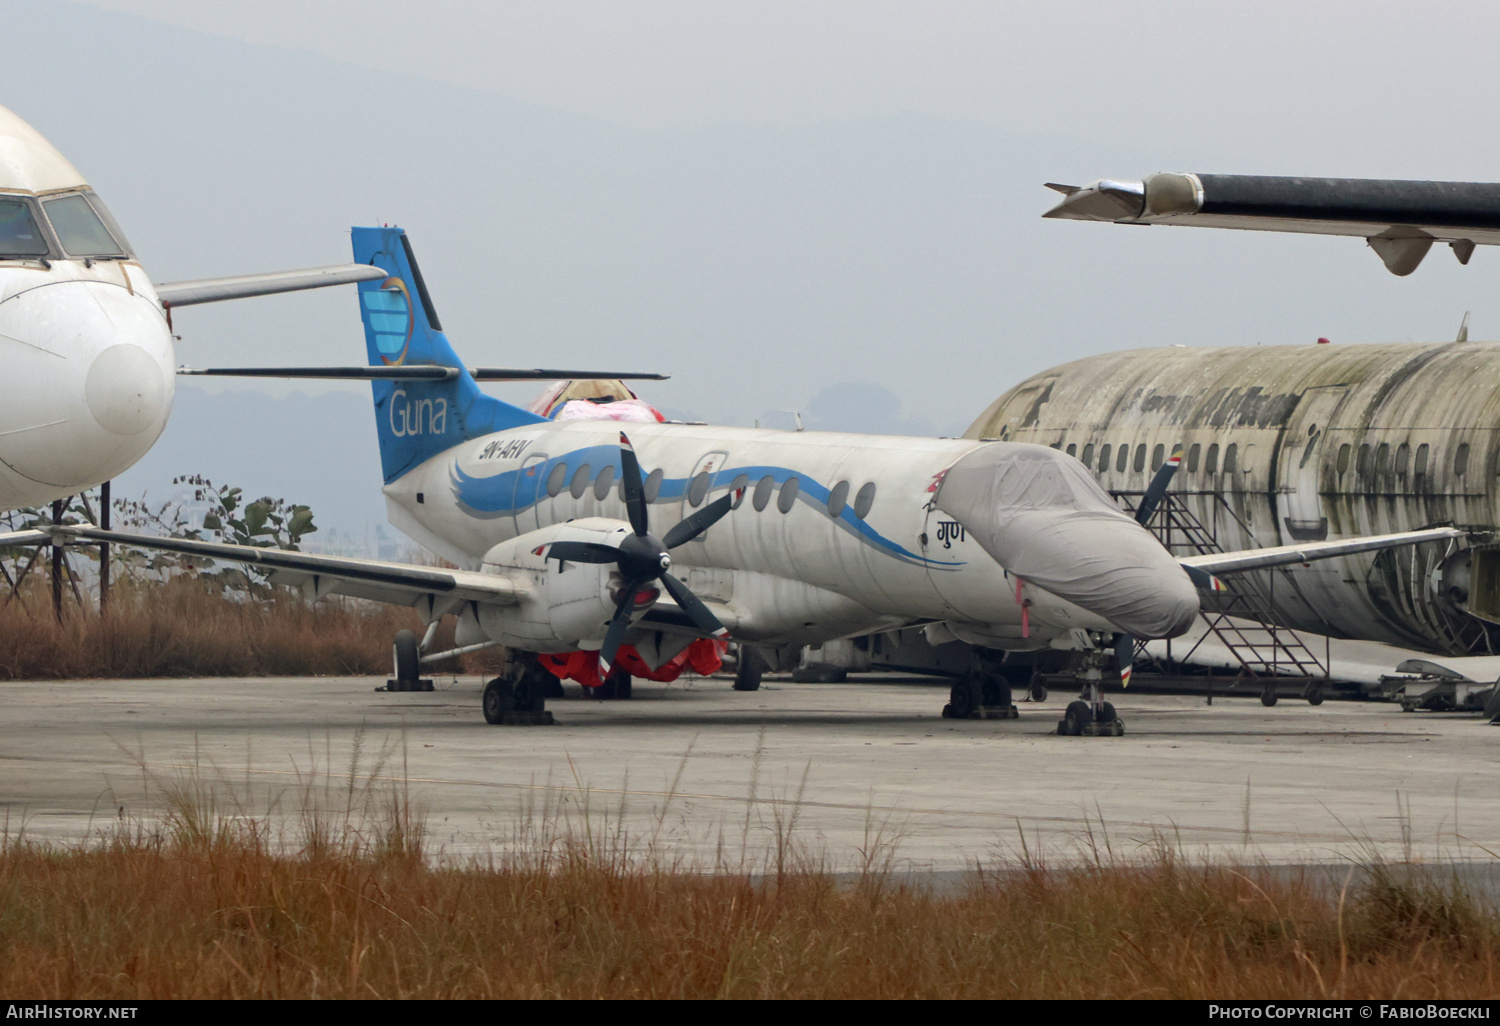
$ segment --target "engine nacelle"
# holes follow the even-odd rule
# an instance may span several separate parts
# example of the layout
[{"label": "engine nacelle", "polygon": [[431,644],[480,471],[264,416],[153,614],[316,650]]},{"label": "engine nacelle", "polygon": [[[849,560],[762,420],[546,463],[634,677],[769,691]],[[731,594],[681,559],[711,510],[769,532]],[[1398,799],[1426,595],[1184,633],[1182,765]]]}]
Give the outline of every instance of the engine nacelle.
[{"label": "engine nacelle", "polygon": [[[483,559],[482,572],[500,574],[529,583],[529,594],[514,606],[485,605],[478,608],[479,623],[487,636],[509,647],[541,652],[558,652],[599,648],[616,609],[624,582],[614,564],[579,563],[546,558],[546,546],[559,541],[589,542],[616,547],[630,530],[628,523],[604,518],[584,518],[533,531],[492,547]],[[655,586],[647,586],[634,598],[637,616],[649,609],[660,595]]]}]

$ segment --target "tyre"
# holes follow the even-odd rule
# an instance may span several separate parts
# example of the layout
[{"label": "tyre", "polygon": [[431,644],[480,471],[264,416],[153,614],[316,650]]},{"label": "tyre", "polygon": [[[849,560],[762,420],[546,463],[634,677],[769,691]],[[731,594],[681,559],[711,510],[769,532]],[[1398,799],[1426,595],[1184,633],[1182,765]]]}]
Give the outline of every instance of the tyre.
[{"label": "tyre", "polygon": [[512,694],[510,684],[502,678],[495,678],[489,682],[483,694],[482,707],[486,722],[492,725],[503,724],[507,713],[512,710]]},{"label": "tyre", "polygon": [[1028,689],[1028,697],[1031,702],[1036,703],[1041,703],[1046,701],[1049,696],[1049,691],[1045,684],[1040,678],[1040,674],[1035,674],[1031,680]]},{"label": "tyre", "polygon": [[1078,700],[1069,704],[1065,712],[1064,721],[1068,728],[1067,733],[1071,736],[1081,736],[1088,725],[1093,722],[1093,713],[1088,703]]},{"label": "tyre", "polygon": [[1324,689],[1321,685],[1313,685],[1307,692],[1306,699],[1311,706],[1318,706],[1322,704],[1326,697]]},{"label": "tyre", "polygon": [[1277,704],[1279,697],[1273,687],[1269,687],[1262,691],[1260,698],[1261,704],[1266,707],[1272,707]]},{"label": "tyre", "polygon": [[739,649],[739,657],[733,689],[737,691],[756,691],[760,688],[762,674],[766,664],[755,650],[742,644]]},{"label": "tyre", "polygon": [[997,674],[986,674],[982,680],[983,704],[987,706],[1000,707],[1009,707],[1012,703],[1011,683],[1005,678]]},{"label": "tyre", "polygon": [[976,713],[982,701],[982,691],[979,682],[972,677],[966,676],[958,679],[952,686],[950,692],[950,705],[952,712],[952,718],[969,719]]},{"label": "tyre", "polygon": [[1097,718],[1100,723],[1108,725],[1112,724],[1118,720],[1116,711],[1112,704],[1107,701],[1101,704]]},{"label": "tyre", "polygon": [[420,677],[420,661],[419,642],[415,634],[407,629],[396,632],[393,645],[394,677],[400,690],[414,690]]}]

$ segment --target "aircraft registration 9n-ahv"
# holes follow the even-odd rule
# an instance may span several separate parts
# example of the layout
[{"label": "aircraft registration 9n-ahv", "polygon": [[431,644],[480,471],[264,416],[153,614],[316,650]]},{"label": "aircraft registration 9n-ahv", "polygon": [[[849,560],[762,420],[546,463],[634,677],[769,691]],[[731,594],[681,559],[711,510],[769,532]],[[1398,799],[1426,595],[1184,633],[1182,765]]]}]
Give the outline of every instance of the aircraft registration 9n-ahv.
[{"label": "aircraft registration 9n-ahv", "polygon": [[173,307],[381,278],[383,273],[369,266],[345,265],[153,286],[122,231],[82,175],[38,132],[9,110],[0,106],[0,362],[6,370],[0,385],[0,510],[37,505],[91,488],[127,469],[151,447],[167,422],[174,393],[174,351],[170,312]]},{"label": "aircraft registration 9n-ahv", "polygon": [[[511,650],[511,669],[486,687],[482,711],[491,724],[548,718],[542,699],[560,655],[579,652],[608,678],[625,666],[650,675],[701,640],[731,636],[745,647],[799,645],[922,623],[934,639],[961,638],[978,647],[980,660],[1048,646],[1092,652],[1100,669],[1114,662],[1130,637],[1169,638],[1187,630],[1216,574],[1456,536],[1453,528],[1179,559],[1119,507],[1078,461],[1043,445],[655,423],[630,425],[628,439],[615,422],[549,419],[483,394],[444,336],[403,229],[354,228],[354,258],[383,269],[386,277],[359,285],[369,367],[311,369],[307,375],[371,376],[385,492],[392,524],[459,570],[117,533],[82,524],[0,538],[0,542],[106,540],[253,564],[315,597],[335,593],[414,606],[429,625],[450,614],[458,618],[454,651],[430,653],[407,631],[396,638],[396,687],[417,687],[421,664],[469,648],[501,643]],[[951,701],[960,716],[981,705],[1014,712],[1005,678],[989,663],[955,685]],[[1093,682],[1060,723],[1061,733],[1120,734],[1124,728]],[[752,660],[742,659],[737,689],[758,686]],[[1146,506],[1159,500],[1171,473],[1165,467]]]}]

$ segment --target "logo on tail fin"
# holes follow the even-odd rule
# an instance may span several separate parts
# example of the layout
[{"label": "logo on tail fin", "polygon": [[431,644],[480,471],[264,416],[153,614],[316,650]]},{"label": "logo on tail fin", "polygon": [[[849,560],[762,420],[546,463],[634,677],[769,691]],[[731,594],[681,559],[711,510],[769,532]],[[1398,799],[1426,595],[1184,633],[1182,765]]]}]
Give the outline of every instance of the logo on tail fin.
[{"label": "logo on tail fin", "polygon": [[392,276],[384,280],[378,288],[365,290],[360,293],[367,312],[370,326],[381,361],[385,366],[398,366],[404,363],[410,346],[415,326],[415,315],[406,284],[401,278]]}]

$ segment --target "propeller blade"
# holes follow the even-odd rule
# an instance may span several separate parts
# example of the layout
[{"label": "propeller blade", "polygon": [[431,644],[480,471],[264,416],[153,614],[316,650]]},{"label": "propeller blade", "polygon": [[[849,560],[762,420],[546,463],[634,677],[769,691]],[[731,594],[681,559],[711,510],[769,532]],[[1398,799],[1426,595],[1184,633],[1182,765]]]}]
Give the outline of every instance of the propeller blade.
[{"label": "propeller blade", "polygon": [[1179,444],[1174,446],[1170,457],[1157,472],[1150,483],[1135,514],[1135,519],[1143,526],[1148,523],[1166,494],[1172,480],[1182,461],[1183,447]]},{"label": "propeller blade", "polygon": [[728,637],[729,632],[707,607],[679,580],[669,573],[664,571],[659,578],[680,608],[693,622],[698,629],[713,637],[722,638]]},{"label": "propeller blade", "polygon": [[1196,567],[1184,566],[1184,569],[1196,587],[1204,591],[1222,592],[1228,590],[1223,582],[1216,576]]},{"label": "propeller blade", "polygon": [[1127,634],[1118,634],[1115,643],[1117,665],[1123,687],[1128,687],[1132,673],[1135,651],[1135,638]]},{"label": "propeller blade", "polygon": [[725,495],[685,518],[672,528],[663,539],[663,545],[670,550],[699,536],[731,510],[737,497],[743,494],[744,489],[739,489]]},{"label": "propeller blade", "polygon": [[644,495],[644,487],[637,458],[628,437],[622,432],[620,436],[620,442],[622,465],[622,487],[629,520],[633,530],[637,536],[646,536],[648,529],[647,506]]},{"label": "propeller blade", "polygon": [[622,589],[622,596],[618,604],[617,609],[608,626],[599,654],[601,676],[607,676],[616,654],[630,625],[631,614],[634,606],[634,597],[642,582],[628,582],[626,587]]},{"label": "propeller blade", "polygon": [[617,562],[620,557],[619,551],[613,547],[597,543],[572,541],[558,541],[544,547],[546,558],[582,563],[592,563],[603,564]]}]

